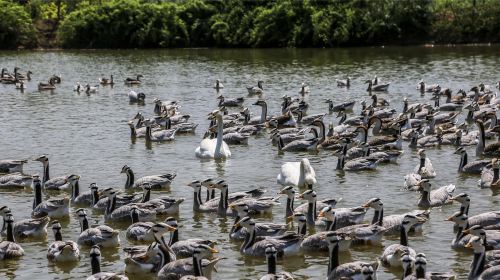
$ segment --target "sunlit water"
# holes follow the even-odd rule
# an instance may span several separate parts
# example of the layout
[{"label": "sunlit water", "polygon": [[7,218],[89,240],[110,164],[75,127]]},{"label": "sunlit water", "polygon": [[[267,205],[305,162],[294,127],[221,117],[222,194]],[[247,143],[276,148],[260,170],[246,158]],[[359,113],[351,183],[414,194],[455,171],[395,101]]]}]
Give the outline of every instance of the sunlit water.
[{"label": "sunlit water", "polygon": [[[229,97],[246,96],[246,87],[262,79],[271,115],[278,112],[282,94],[297,95],[301,81],[310,84],[311,93],[306,97],[311,106],[309,113],[327,112],[324,98],[331,98],[338,102],[354,99],[358,101],[354,111],[359,112],[359,101],[369,99],[363,82],[375,75],[391,83],[390,92],[382,95],[400,112],[403,98],[420,102],[430,99],[429,95],[422,97],[416,89],[416,83],[421,79],[457,90],[461,88],[467,89],[481,81],[491,85],[498,80],[499,47],[466,47],[462,48],[373,48],[317,50],[182,50],[39,52],[0,52],[0,66],[11,70],[15,65],[35,73],[23,94],[12,86],[0,85],[0,158],[28,158],[42,154],[49,154],[52,176],[80,173],[83,192],[94,181],[100,186],[123,188],[126,177],[119,172],[126,163],[139,176],[175,171],[179,174],[172,184],[170,195],[186,198],[179,215],[181,238],[201,237],[217,240],[221,256],[228,258],[219,264],[214,279],[254,279],[266,273],[265,260],[241,256],[238,250],[240,244],[229,241],[228,234],[232,221],[212,215],[194,215],[192,209],[192,189],[184,185],[191,180],[212,177],[227,180],[231,191],[246,190],[255,186],[265,186],[273,196],[280,188],[275,182],[281,164],[286,161],[296,161],[306,155],[290,153],[278,156],[277,149],[271,145],[266,133],[250,139],[248,146],[231,146],[233,157],[224,162],[201,161],[193,155],[208,124],[205,116],[217,106],[216,93],[211,87],[217,77],[226,85],[223,94]],[[318,198],[343,197],[339,207],[358,206],[371,197],[381,197],[384,202],[386,215],[416,209],[417,194],[401,190],[404,176],[419,162],[405,142],[405,153],[396,164],[382,165],[374,172],[346,173],[335,170],[336,158],[329,152],[307,155],[318,174]],[[179,100],[182,113],[191,114],[191,120],[200,124],[196,135],[178,135],[175,141],[146,147],[143,138],[131,143],[127,121],[140,110],[147,116],[152,116],[154,96],[164,100]],[[472,258],[471,252],[451,251],[452,225],[442,221],[458,209],[456,204],[432,211],[431,220],[425,225],[423,235],[409,237],[409,243],[414,249],[427,255],[429,271],[453,271],[464,278]],[[46,259],[46,250],[53,237],[49,230],[48,240],[22,243],[26,255],[17,261],[0,262],[0,278],[19,279],[81,279],[91,274],[87,248],[82,248],[80,262],[70,266],[53,265]],[[451,147],[429,149],[428,154],[439,174],[432,185],[456,184],[458,192],[468,192],[472,198],[471,214],[498,208],[498,200],[489,189],[481,190],[476,186],[477,177],[459,176],[456,171],[459,160]],[[300,279],[325,279],[328,261],[325,253],[287,258],[278,262],[278,270],[287,270]],[[1,192],[0,205],[10,206],[17,220],[29,217],[33,194],[27,191]],[[102,271],[124,271],[122,248],[130,244],[121,232],[121,249],[103,250]],[[99,76],[113,74],[118,82],[114,88],[100,87],[99,93],[89,95],[72,92],[75,82],[97,84]],[[145,106],[129,104],[127,94],[130,89],[121,82],[125,77],[131,77],[143,73],[143,84],[137,89],[147,94]],[[382,254],[383,247],[354,247],[349,254],[342,254],[342,261],[357,260],[373,260]],[[62,74],[63,82],[54,92],[37,92],[37,81],[45,81],[53,73]],[[71,218],[63,223],[63,238],[77,240],[79,226],[73,208]],[[262,219],[284,223],[284,204],[274,208],[272,217]],[[378,270],[379,280],[400,278],[402,271]],[[350,90],[336,88],[335,78],[353,77]],[[25,168],[26,173],[43,173],[40,162],[30,162]],[[257,116],[261,109],[251,105],[253,97],[244,102]],[[398,239],[385,239],[384,246],[397,243]],[[91,219],[102,223],[102,216],[94,213]],[[335,116],[330,114],[325,121],[330,122]],[[369,211],[366,217],[370,221],[373,212]],[[131,280],[145,278],[130,275]]]}]

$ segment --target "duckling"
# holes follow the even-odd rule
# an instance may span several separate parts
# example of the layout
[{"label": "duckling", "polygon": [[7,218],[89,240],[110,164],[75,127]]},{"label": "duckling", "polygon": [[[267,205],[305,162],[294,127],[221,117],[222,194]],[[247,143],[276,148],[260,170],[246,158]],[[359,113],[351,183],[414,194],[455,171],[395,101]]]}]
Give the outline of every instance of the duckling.
[{"label": "duckling", "polygon": [[32,183],[35,195],[33,203],[33,210],[31,214],[32,218],[40,218],[48,215],[49,217],[54,218],[64,218],[69,216],[69,204],[70,200],[68,197],[60,198],[53,198],[42,202],[42,188],[41,183],[38,176],[34,176],[33,179],[33,183]]},{"label": "duckling", "polygon": [[80,224],[81,232],[78,238],[77,243],[83,246],[89,246],[98,245],[102,247],[111,247],[109,248],[117,247],[120,243],[119,230],[115,230],[108,226],[104,225],[98,225],[93,227],[89,227],[86,210],[81,208],[76,211],[76,213],[78,216],[78,220]]},{"label": "duckling", "polygon": [[128,280],[128,277],[114,273],[110,272],[101,272],[100,263],[101,253],[98,245],[93,245],[90,251],[90,259],[91,263],[92,275],[87,278],[86,280],[101,280],[105,279],[124,280]]},{"label": "duckling", "polygon": [[419,207],[424,208],[439,207],[448,204],[452,203],[451,199],[454,192],[456,188],[454,184],[447,185],[431,191],[431,185],[428,179],[423,179],[417,184],[418,188],[418,191],[422,194],[417,204]]},{"label": "duckling", "polygon": [[54,234],[55,241],[49,245],[47,253],[47,257],[50,261],[57,262],[74,262],[80,260],[80,252],[77,244],[73,241],[69,240],[63,242],[61,231],[62,228],[59,222],[56,220],[51,223]]},{"label": "duckling", "polygon": [[13,232],[13,225],[14,221],[13,220],[12,215],[7,215],[7,219],[3,221],[8,225],[6,226],[7,232],[7,236],[6,240],[0,242],[0,260],[18,258],[24,255],[24,250],[20,245],[15,242],[15,240]]},{"label": "duckling", "polygon": [[[47,226],[50,220],[51,219],[47,216],[41,218],[35,219],[26,219],[18,221],[13,223],[13,234],[16,239],[44,239],[47,235]],[[3,224],[0,232],[3,234],[6,229],[5,227],[6,225],[7,215],[12,215],[11,210],[6,206],[2,206],[0,209],[0,214],[3,218]],[[10,219],[13,220],[12,216]]]}]

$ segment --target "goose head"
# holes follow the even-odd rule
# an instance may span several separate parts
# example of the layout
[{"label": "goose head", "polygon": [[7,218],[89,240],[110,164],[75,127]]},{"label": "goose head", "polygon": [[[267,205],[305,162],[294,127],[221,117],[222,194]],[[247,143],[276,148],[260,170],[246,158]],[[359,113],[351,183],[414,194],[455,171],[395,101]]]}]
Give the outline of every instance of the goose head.
[{"label": "goose head", "polygon": [[423,179],[419,181],[416,186],[418,187],[417,190],[419,191],[423,191],[430,192],[431,186],[431,184],[429,180],[427,179]]},{"label": "goose head", "polygon": [[362,205],[365,208],[372,208],[376,210],[379,210],[383,208],[383,204],[380,198],[372,198],[370,199]]},{"label": "goose head", "polygon": [[311,190],[308,190],[299,195],[299,198],[308,201],[310,203],[312,203],[316,201],[317,199],[317,195],[315,191]]},{"label": "goose head", "polygon": [[255,228],[255,222],[252,218],[247,216],[243,218],[234,225],[237,227],[241,226],[244,227],[250,232]]},{"label": "goose head", "polygon": [[417,151],[417,155],[418,155],[420,159],[425,159],[426,157],[425,149],[420,149]]},{"label": "goose head", "polygon": [[208,178],[206,179],[202,181],[201,180],[201,185],[208,188],[214,184],[214,182],[213,178]]},{"label": "goose head", "polygon": [[451,221],[458,225],[459,227],[464,228],[465,228],[468,222],[468,218],[466,214],[458,212],[456,212],[451,216],[444,220],[447,221]]},{"label": "goose head", "polygon": [[375,279],[375,271],[372,265],[364,265],[363,263],[361,272],[362,274],[362,279],[365,280],[371,280]]},{"label": "goose head", "polygon": [[62,228],[62,227],[59,221],[57,220],[55,220],[51,222],[51,227],[54,234],[55,235],[59,233],[60,233],[60,232]]},{"label": "goose head", "polygon": [[266,258],[271,258],[276,257],[278,252],[277,251],[274,245],[270,244],[266,246],[265,251]]},{"label": "goose head", "polygon": [[213,255],[212,254],[220,253],[216,249],[209,246],[205,244],[196,244],[193,251],[193,256],[197,257],[199,259],[205,258],[209,258]]},{"label": "goose head", "polygon": [[121,173],[126,173],[130,170],[132,169],[127,165],[124,165],[122,168]]},{"label": "goose head", "polygon": [[463,246],[466,248],[471,248],[475,251],[473,252],[483,252],[485,251],[485,247],[480,237],[475,236],[470,239],[470,241],[465,245]]},{"label": "goose head", "polygon": [[478,225],[475,225],[463,231],[464,234],[470,234],[475,236],[482,237],[482,238],[486,237],[486,232],[482,226]]},{"label": "goose head", "polygon": [[327,206],[320,210],[320,211],[318,215],[318,218],[320,218],[322,217],[329,221],[333,221],[335,218],[335,213],[334,209],[330,206]]},{"label": "goose head", "polygon": [[7,214],[11,213],[11,209],[10,208],[6,206],[2,206],[1,208],[0,206],[0,215],[4,217],[5,218]]},{"label": "goose head", "polygon": [[[177,230],[177,227],[172,226],[166,223],[160,222],[162,223],[157,223],[152,226],[151,229],[153,233],[159,235],[157,236],[162,236],[166,233],[169,232],[173,232]],[[175,225],[177,225],[177,223],[175,220]]]},{"label": "goose head", "polygon": [[415,260],[415,267],[418,268],[422,268],[425,272],[426,268],[427,262],[426,255],[424,253],[420,253],[416,255]]},{"label": "goose head", "polygon": [[228,206],[232,209],[232,210],[237,212],[239,217],[244,217],[248,216],[249,212],[249,208],[247,203],[243,202],[239,202],[241,203],[233,203]]},{"label": "goose head", "polygon": [[267,104],[265,100],[260,99],[258,100],[254,103],[253,104],[253,105],[262,106],[267,106]]},{"label": "goose head", "polygon": [[402,225],[405,229],[407,233],[411,227],[419,223],[423,223],[426,220],[413,215],[408,214],[406,215],[405,215],[402,222]]},{"label": "goose head", "polygon": [[402,265],[405,272],[411,272],[413,269],[414,264],[415,260],[413,257],[411,257],[408,251],[405,251],[401,257],[400,260],[401,258]]},{"label": "goose head", "polygon": [[197,190],[201,189],[202,185],[200,181],[199,180],[195,180],[190,182],[186,185],[188,186],[196,190]]},{"label": "goose head", "polygon": [[470,203],[470,196],[466,193],[461,193],[457,195],[450,198],[450,200],[459,202],[459,203],[463,204]]},{"label": "goose head", "polygon": [[66,180],[69,184],[74,185],[80,178],[80,176],[79,175],[71,174],[73,175],[69,175]]},{"label": "goose head", "polygon": [[295,193],[296,193],[293,187],[292,186],[288,186],[283,188],[276,194],[283,195],[287,195],[288,198],[293,199],[295,197]]},{"label": "goose head", "polygon": [[48,162],[48,157],[46,155],[42,155],[34,159],[36,161],[43,162],[41,163]]}]

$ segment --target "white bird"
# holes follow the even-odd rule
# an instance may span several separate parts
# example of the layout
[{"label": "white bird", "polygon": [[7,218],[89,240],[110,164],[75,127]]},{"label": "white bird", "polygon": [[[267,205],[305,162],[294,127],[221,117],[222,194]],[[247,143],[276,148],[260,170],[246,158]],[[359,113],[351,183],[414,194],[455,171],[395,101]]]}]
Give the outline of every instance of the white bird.
[{"label": "white bird", "polygon": [[281,167],[281,171],[277,178],[277,183],[283,186],[304,187],[310,188],[316,184],[316,175],[314,170],[307,158],[303,158],[298,162],[285,162]]},{"label": "white bird", "polygon": [[223,140],[223,120],[219,110],[217,110],[209,114],[210,118],[215,118],[217,123],[217,138],[213,139],[206,138],[202,140],[199,147],[195,151],[195,155],[200,158],[205,159],[222,159],[231,157],[231,153],[227,144]]}]

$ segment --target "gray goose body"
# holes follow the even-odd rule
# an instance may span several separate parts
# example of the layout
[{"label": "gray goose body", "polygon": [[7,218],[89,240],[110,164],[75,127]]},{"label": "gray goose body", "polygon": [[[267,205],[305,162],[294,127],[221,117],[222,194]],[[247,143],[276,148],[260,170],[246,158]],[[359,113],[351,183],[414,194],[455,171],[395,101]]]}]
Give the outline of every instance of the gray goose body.
[{"label": "gray goose body", "polygon": [[408,234],[409,230],[414,224],[418,223],[421,219],[415,216],[411,215],[406,215],[403,220],[402,225],[400,232],[400,244],[393,244],[385,248],[385,249],[380,258],[382,262],[385,266],[392,267],[397,267],[402,266],[401,257],[402,253],[408,253],[411,257],[415,258],[416,254],[415,250],[408,246]]},{"label": "gray goose body", "polygon": [[6,159],[8,160],[0,160],[0,173],[13,173],[17,172],[22,173],[23,171],[23,166],[26,162],[27,164],[27,160],[12,160]]},{"label": "gray goose body", "polygon": [[159,189],[168,188],[176,176],[176,173],[170,173],[158,175],[151,175],[142,177],[134,181],[135,176],[131,168],[125,165],[122,169],[121,173],[125,173],[127,175],[127,179],[125,185],[125,189],[137,189],[144,188],[144,186],[150,185],[154,189]]},{"label": "gray goose body", "polygon": [[77,211],[78,219],[80,224],[81,232],[78,238],[77,243],[83,246],[91,246],[98,245],[101,247],[116,247],[120,244],[119,234],[119,230],[115,230],[110,227],[106,225],[98,225],[91,227],[89,227],[86,210],[84,209],[78,209]]},{"label": "gray goose body", "polygon": [[156,210],[144,208],[144,203],[139,203],[129,204],[116,208],[116,191],[110,190],[104,193],[105,196],[109,198],[107,207],[105,213],[105,221],[131,221],[131,217],[130,213],[135,206],[138,210],[139,221],[153,221],[156,217]]},{"label": "gray goose body", "polygon": [[491,160],[492,168],[488,168],[486,167],[482,169],[481,173],[481,177],[479,181],[478,180],[478,184],[481,188],[496,187],[500,184],[499,178],[500,178],[499,174],[500,172],[500,165],[497,159],[493,159]]},{"label": "gray goose body", "polygon": [[[500,264],[500,250],[485,251],[485,248],[481,239],[481,238],[475,236],[464,246],[467,248],[472,248],[474,252],[474,257],[472,262],[470,266],[470,271],[468,277],[469,280],[485,279],[498,279],[496,278],[486,278],[492,275],[499,275],[497,271],[499,270]],[[484,276],[483,275],[484,272],[488,272]]]},{"label": "gray goose body", "polygon": [[[177,280],[184,276],[188,275],[192,275],[194,273],[193,262],[192,258],[186,258],[184,259],[176,260],[166,264],[158,273],[158,280]],[[208,279],[211,279],[211,275],[216,263],[223,258],[217,258],[212,260],[202,259],[201,263],[203,274],[207,276]]]},{"label": "gray goose body", "polygon": [[32,177],[28,175],[24,175],[20,173],[11,173],[13,174],[9,174],[1,176],[0,177],[0,189],[16,189],[28,187],[30,186],[32,179]]},{"label": "gray goose body", "polygon": [[268,268],[267,274],[260,278],[260,280],[292,280],[294,279],[292,275],[290,273],[286,272],[277,272],[276,270],[277,254],[277,250],[271,245],[266,248],[266,256]]},{"label": "gray goose body", "polygon": [[33,203],[33,209],[31,213],[32,218],[39,218],[47,216],[51,218],[64,218],[69,216],[69,206],[70,200],[68,197],[62,198],[55,198],[43,201],[42,200],[42,188],[41,183],[38,176],[34,176],[32,184],[33,186],[35,197]]},{"label": "gray goose body", "polygon": [[[36,219],[26,219],[18,221],[13,223],[13,234],[16,239],[31,238],[37,239],[41,238],[45,238],[47,235],[47,226],[50,220],[48,216]],[[0,233],[4,234],[6,230],[6,223],[7,215],[11,215],[11,210],[5,206],[0,208],[0,214],[3,218],[3,224]]]},{"label": "gray goose body", "polygon": [[68,191],[71,189],[71,185],[68,181],[68,178],[74,176],[78,176],[76,175],[69,175],[50,178],[49,165],[49,160],[47,156],[43,155],[39,157],[34,160],[41,162],[43,166],[43,174],[42,185],[44,189],[49,190],[61,190]]},{"label": "gray goose body", "polygon": [[461,155],[461,159],[460,161],[458,170],[459,172],[475,174],[481,174],[481,171],[482,173],[484,167],[485,167],[492,162],[489,160],[482,160],[468,161],[468,155],[466,151],[462,146],[455,151],[455,154],[457,154]]},{"label": "gray goose body", "polygon": [[421,196],[417,204],[419,207],[424,208],[439,207],[448,204],[452,203],[451,199],[454,192],[456,188],[454,184],[447,185],[431,191],[430,189],[431,185],[427,179],[422,179],[419,184],[419,189]]}]

